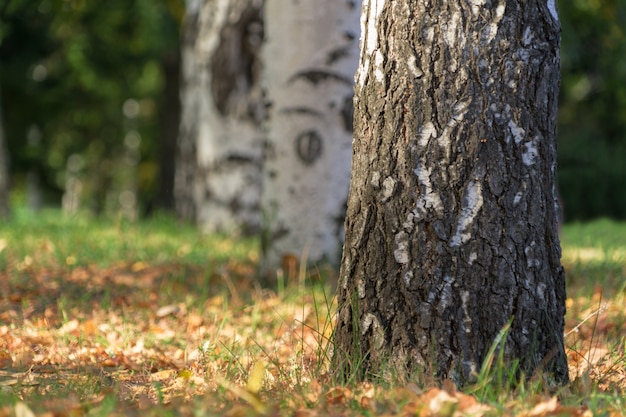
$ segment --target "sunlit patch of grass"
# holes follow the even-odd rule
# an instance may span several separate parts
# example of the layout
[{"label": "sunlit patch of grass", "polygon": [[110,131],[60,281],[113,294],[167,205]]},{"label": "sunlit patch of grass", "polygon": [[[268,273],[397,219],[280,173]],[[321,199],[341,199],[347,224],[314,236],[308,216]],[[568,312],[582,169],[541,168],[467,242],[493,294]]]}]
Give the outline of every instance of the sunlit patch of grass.
[{"label": "sunlit patch of grass", "polygon": [[[197,232],[191,225],[183,224],[169,216],[160,216],[137,223],[92,218],[88,214],[64,215],[57,210],[46,209],[36,213],[18,208],[15,212],[13,221],[7,225],[0,225],[0,237],[3,249],[0,253],[0,262],[5,263],[10,259],[12,264],[23,269],[34,263],[39,267],[50,266],[84,267],[89,265],[110,266],[121,261],[146,261],[152,263],[188,263],[200,265],[221,264],[231,259],[242,261],[254,262],[258,260],[258,245],[255,239],[239,239],[235,242],[231,237],[223,235],[204,235]],[[19,254],[26,254],[21,258],[14,258]]]},{"label": "sunlit patch of grass", "polygon": [[561,231],[562,236],[561,240],[563,251],[562,261],[565,266],[569,293],[582,296],[586,295],[590,296],[595,293],[596,288],[601,287],[606,298],[626,292],[626,224],[603,219],[587,223],[564,224]]}]

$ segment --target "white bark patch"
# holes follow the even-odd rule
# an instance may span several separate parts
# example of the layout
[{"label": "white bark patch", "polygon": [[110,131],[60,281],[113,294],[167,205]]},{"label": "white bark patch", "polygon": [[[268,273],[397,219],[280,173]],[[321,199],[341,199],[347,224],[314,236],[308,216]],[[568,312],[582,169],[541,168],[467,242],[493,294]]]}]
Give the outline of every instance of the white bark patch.
[{"label": "white bark patch", "polygon": [[420,162],[414,172],[418,177],[419,183],[423,185],[424,189],[417,203],[417,208],[423,215],[429,210],[434,210],[438,217],[444,216],[444,208],[441,199],[438,193],[434,192],[430,178],[432,170],[425,168]]},{"label": "white bark patch", "polygon": [[395,243],[394,257],[397,263],[402,264],[407,264],[409,261],[409,238],[407,232],[401,231],[395,235],[394,239]]},{"label": "white bark patch", "polygon": [[370,182],[370,183],[373,187],[377,189],[380,188],[380,173],[376,171],[375,170],[372,174],[372,178]]},{"label": "white bark patch", "polygon": [[467,99],[469,100],[463,102],[459,102],[455,105],[454,110],[453,121],[449,122],[449,126],[450,125],[454,122],[454,126],[464,119],[464,116],[467,112],[471,103],[471,99]]},{"label": "white bark patch", "polygon": [[481,11],[482,5],[483,7],[486,2],[486,0],[469,0],[469,1],[473,15],[478,15]]},{"label": "white bark patch", "polygon": [[385,341],[384,332],[381,324],[377,317],[373,313],[369,313],[365,315],[361,324],[361,335],[365,335],[371,328],[373,335],[373,347],[379,349],[383,346]]},{"label": "white bark patch", "polygon": [[483,204],[482,189],[481,182],[472,180],[466,188],[463,200],[463,206],[459,220],[458,220],[456,233],[452,238],[450,242],[450,247],[457,247],[465,243],[470,239],[471,235],[470,227],[481,208]]},{"label": "white bark patch", "polygon": [[455,43],[456,43],[457,37],[458,26],[461,19],[461,14],[458,12],[454,12],[450,18],[448,22],[445,23],[443,35],[444,40],[450,47],[454,47]]},{"label": "white bark patch", "polygon": [[441,148],[445,150],[448,157],[450,152],[450,134],[453,129],[463,120],[465,115],[468,111],[471,100],[466,101],[457,103],[454,108],[454,113],[452,117],[447,124],[447,125],[438,141]]},{"label": "white bark patch", "polygon": [[547,287],[545,283],[539,283],[537,286],[536,293],[540,300],[545,301],[545,290]]},{"label": "white bark patch", "polygon": [[469,264],[472,265],[477,259],[477,254],[474,252],[472,252],[469,256]]},{"label": "white bark patch", "polygon": [[522,155],[523,163],[528,166],[534,165],[539,155],[537,143],[538,144],[539,139],[540,138],[536,137],[535,138],[523,144],[524,148]]},{"label": "white bark patch", "polygon": [[437,310],[440,315],[443,311],[452,303],[452,283],[454,282],[454,278],[449,276],[445,276],[444,279],[445,284],[441,293],[441,297],[438,305],[437,306]]},{"label": "white bark patch", "polygon": [[376,50],[374,54],[374,74],[377,82],[383,82],[385,78],[385,76],[383,70],[384,57],[382,53],[380,50]]},{"label": "white bark patch", "polygon": [[526,47],[528,47],[532,42],[534,38],[534,35],[530,27],[527,27],[524,32],[523,39],[523,45]]},{"label": "white bark patch", "polygon": [[405,231],[409,232],[409,233],[414,231],[415,225],[414,219],[418,217],[418,213],[417,213],[416,209],[415,209],[408,213],[406,220],[402,225]]},{"label": "white bark patch", "polygon": [[470,298],[470,294],[469,291],[462,291],[461,293],[462,307],[464,315],[463,321],[465,334],[466,333],[471,333],[471,328],[472,320],[467,307]]},{"label": "white bark patch", "polygon": [[358,278],[357,289],[359,298],[363,299],[366,296],[365,291],[365,283],[363,279],[362,278]]},{"label": "white bark patch", "polygon": [[411,55],[407,60],[407,64],[409,71],[415,78],[419,78],[423,76],[423,72],[417,65],[417,60],[415,56]]},{"label": "white bark patch", "polygon": [[523,195],[523,193],[522,191],[518,191],[514,197],[513,204],[513,206],[517,206],[520,202]]},{"label": "white bark patch", "polygon": [[505,3],[500,3],[496,8],[496,12],[493,20],[489,24],[486,29],[487,33],[485,34],[487,42],[491,42],[497,34],[499,24],[504,14],[505,8]]},{"label": "white bark patch", "polygon": [[[424,35],[426,42],[424,43],[431,44],[434,39],[434,33],[435,35],[434,27],[430,26],[424,30]],[[424,52],[429,52],[430,50],[430,48],[426,51]]]},{"label": "white bark patch", "polygon": [[[521,143],[524,138],[525,134],[525,130],[517,125],[513,120],[509,120],[508,127],[510,132],[513,137],[516,144],[517,144]],[[509,140],[506,141],[509,142]]]},{"label": "white bark patch", "polygon": [[395,191],[397,182],[391,177],[387,177],[383,182],[383,191],[382,202],[385,202],[389,200],[393,195]]},{"label": "white bark patch", "polygon": [[412,279],[413,279],[413,272],[409,270],[405,272],[403,278],[406,286],[409,287]]},{"label": "white bark patch", "polygon": [[[364,4],[368,9],[366,20],[367,20],[367,29],[366,50],[367,54],[371,56],[378,44],[378,37],[376,23],[385,5],[385,0],[366,0]],[[362,24],[362,34],[365,29],[365,25]]]},{"label": "white bark patch", "polygon": [[[360,87],[363,87],[368,73],[370,69],[371,62],[371,58],[378,45],[377,21],[385,5],[385,0],[365,0],[363,3],[363,12],[360,19],[361,31],[361,48],[363,56],[361,57],[362,64],[357,71],[356,79]],[[376,67],[375,71],[375,75],[378,81],[383,81],[378,78],[382,75],[384,80],[384,75],[381,68],[382,62],[375,62]],[[378,56],[374,59],[378,60]],[[381,58],[383,58],[381,53]]]},{"label": "white bark patch", "polygon": [[468,369],[470,374],[473,375],[478,374],[478,371],[476,363],[472,361],[468,360],[464,360],[463,363],[464,368]]},{"label": "white bark patch", "polygon": [[437,136],[436,130],[434,126],[431,122],[426,122],[420,129],[418,137],[418,143],[422,148],[426,146],[431,138]]},{"label": "white bark patch", "polygon": [[559,21],[557,9],[556,4],[556,0],[548,0],[547,3],[547,7],[554,20],[557,22]]},{"label": "white bark patch", "polygon": [[531,244],[524,249],[524,252],[526,256],[527,260],[527,267],[529,268],[538,267],[541,265],[541,261],[535,257],[535,250],[537,246],[536,242],[532,240]]}]

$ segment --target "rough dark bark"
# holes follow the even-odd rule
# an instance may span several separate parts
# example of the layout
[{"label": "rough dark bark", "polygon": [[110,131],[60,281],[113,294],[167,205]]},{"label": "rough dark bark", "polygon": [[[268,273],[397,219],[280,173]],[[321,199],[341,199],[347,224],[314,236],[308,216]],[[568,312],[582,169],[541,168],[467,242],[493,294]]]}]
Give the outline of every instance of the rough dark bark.
[{"label": "rough dark bark", "polygon": [[9,159],[8,150],[5,137],[3,113],[2,103],[0,99],[0,219],[4,219],[8,218],[10,214],[9,197]]},{"label": "rough dark bark", "polygon": [[339,285],[339,306],[335,335],[334,366],[340,376],[368,377],[387,365],[408,373],[434,366],[435,375],[461,383],[471,380],[483,362],[488,349],[511,318],[512,324],[503,350],[506,361],[520,360],[520,369],[528,376],[540,371],[551,372],[559,382],[569,379],[563,341],[565,302],[565,284],[557,226],[558,204],[555,186],[557,101],[559,82],[559,22],[553,0],[448,1],[409,0],[386,2],[370,0],[363,3],[361,58],[355,94],[355,135],[345,241]]}]

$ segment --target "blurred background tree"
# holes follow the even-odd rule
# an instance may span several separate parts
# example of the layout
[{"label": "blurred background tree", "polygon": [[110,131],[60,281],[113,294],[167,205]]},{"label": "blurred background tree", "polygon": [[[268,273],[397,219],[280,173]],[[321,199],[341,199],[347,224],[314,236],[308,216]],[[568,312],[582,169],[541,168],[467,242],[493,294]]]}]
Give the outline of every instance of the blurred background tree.
[{"label": "blurred background tree", "polygon": [[1,99],[0,101],[0,219],[6,219],[10,216],[9,195],[9,188],[10,188],[8,172],[8,150],[5,142],[3,114]]},{"label": "blurred background tree", "polygon": [[[25,196],[32,207],[44,205],[63,206],[70,211],[85,208],[97,213],[147,214],[155,208],[173,208],[172,188],[179,110],[179,86],[180,24],[185,8],[184,0],[111,0],[98,2],[83,0],[0,0],[0,90],[6,143],[9,151],[12,189],[17,196]],[[626,3],[622,0],[562,0],[559,5],[562,28],[562,80],[559,137],[559,184],[566,221],[605,216],[626,219],[626,37]]]},{"label": "blurred background tree", "polygon": [[[178,121],[178,31],[184,8],[183,0],[110,0],[102,3],[83,0],[3,0],[0,4],[0,81],[7,143],[10,155],[13,189],[27,190],[28,204],[35,208],[44,204],[61,205],[71,211],[85,206],[96,213],[124,211],[131,216],[140,208],[144,213],[157,203],[171,208],[171,184],[166,181],[173,176],[173,162],[171,146],[175,145]],[[159,152],[168,154],[171,167],[160,163]],[[159,191],[161,182],[167,189]]]},{"label": "blurred background tree", "polygon": [[559,2],[562,27],[562,79],[559,115],[559,186],[564,208],[565,221],[579,220],[602,216],[625,219],[626,215],[626,39],[626,2],[622,0],[564,0]]}]

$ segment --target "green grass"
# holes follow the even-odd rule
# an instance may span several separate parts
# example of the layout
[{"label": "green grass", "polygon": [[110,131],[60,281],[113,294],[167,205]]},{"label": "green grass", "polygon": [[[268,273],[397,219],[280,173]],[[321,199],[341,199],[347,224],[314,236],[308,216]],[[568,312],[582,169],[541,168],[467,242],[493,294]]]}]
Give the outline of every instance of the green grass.
[{"label": "green grass", "polygon": [[606,219],[601,219],[592,222],[567,224],[563,226],[561,241],[563,252],[563,262],[566,267],[568,288],[570,288],[570,292],[593,294],[595,288],[601,287],[607,298],[626,291],[626,222],[616,222]]},{"label": "green grass", "polygon": [[0,239],[4,239],[7,250],[0,252],[0,266],[7,267],[6,251],[21,256],[22,265],[27,257],[31,258],[24,263],[36,261],[39,266],[45,266],[49,264],[65,264],[72,266],[95,264],[101,266],[111,266],[123,261],[162,263],[180,262],[201,265],[224,263],[230,259],[245,260],[256,260],[258,253],[256,239],[238,239],[235,243],[230,236],[200,234],[192,226],[178,221],[169,216],[161,215],[136,223],[132,223],[122,219],[104,219],[94,218],[86,214],[70,216],[63,215],[58,210],[48,209],[35,213],[26,209],[14,210],[12,221],[8,224],[0,224]]},{"label": "green grass", "polygon": [[[16,403],[24,403],[38,414],[51,410],[73,410],[73,415],[158,415],[258,415],[262,410],[241,393],[257,363],[265,363],[265,378],[258,398],[270,405],[270,414],[291,415],[302,408],[320,415],[419,415],[423,394],[434,382],[427,372],[407,384],[406,378],[387,374],[373,385],[351,382],[339,389],[328,372],[334,303],[331,286],[300,276],[293,283],[283,283],[276,292],[260,289],[255,282],[255,265],[259,257],[257,240],[203,235],[190,226],[163,215],[134,224],[117,219],[95,219],[87,215],[68,217],[52,209],[37,213],[17,209],[11,222],[0,225],[0,281],[0,315],[0,333],[3,328],[23,352],[8,351],[0,341],[0,364],[8,352],[13,362],[5,371],[0,366],[0,417],[12,415]],[[586,407],[596,415],[626,412],[623,396],[626,383],[618,378],[626,367],[626,314],[624,310],[626,274],[626,223],[603,220],[582,224],[565,224],[562,229],[563,260],[568,281],[567,349],[580,366],[580,374],[570,386],[557,388],[541,378],[515,380],[515,372],[503,361],[497,340],[475,384],[463,389],[491,408],[490,415],[514,415],[531,409],[557,393],[562,408],[553,415],[572,415]],[[600,348],[609,352],[597,363],[591,356]]]}]

